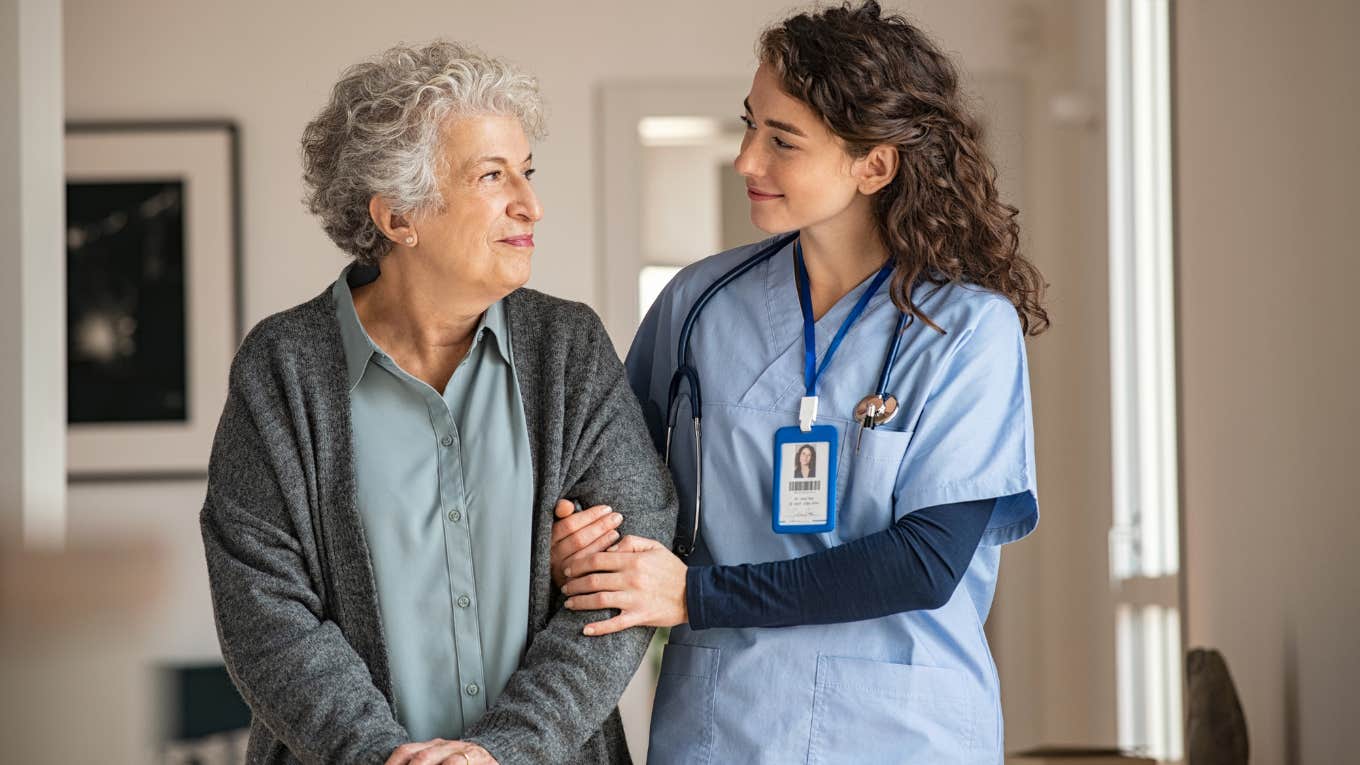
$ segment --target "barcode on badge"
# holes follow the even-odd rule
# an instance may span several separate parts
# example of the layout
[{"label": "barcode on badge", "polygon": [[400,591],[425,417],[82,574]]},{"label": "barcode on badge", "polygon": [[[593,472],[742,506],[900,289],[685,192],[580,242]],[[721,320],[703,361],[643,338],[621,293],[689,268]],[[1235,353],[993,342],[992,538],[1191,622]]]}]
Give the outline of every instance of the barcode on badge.
[{"label": "barcode on badge", "polygon": [[820,491],[821,487],[821,480],[795,480],[789,482],[788,487],[791,492],[807,491]]}]

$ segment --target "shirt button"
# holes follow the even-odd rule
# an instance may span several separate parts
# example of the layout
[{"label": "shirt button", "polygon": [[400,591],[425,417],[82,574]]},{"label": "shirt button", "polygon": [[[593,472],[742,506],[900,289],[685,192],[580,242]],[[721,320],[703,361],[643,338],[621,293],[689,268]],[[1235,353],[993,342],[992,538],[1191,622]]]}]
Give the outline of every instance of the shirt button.
[{"label": "shirt button", "polygon": [[450,434],[446,434],[441,438],[440,442],[443,446],[448,447],[453,444],[453,436]]},{"label": "shirt button", "polygon": [[479,686],[475,683],[469,683],[465,689],[466,693],[470,696],[477,696],[480,690]]},{"label": "shirt button", "polygon": [[456,602],[459,608],[468,608],[471,604],[471,599],[466,595],[461,595]]},{"label": "shirt button", "polygon": [[447,516],[450,522],[456,523],[460,522],[462,518],[462,515],[460,511],[455,509],[449,511]]}]

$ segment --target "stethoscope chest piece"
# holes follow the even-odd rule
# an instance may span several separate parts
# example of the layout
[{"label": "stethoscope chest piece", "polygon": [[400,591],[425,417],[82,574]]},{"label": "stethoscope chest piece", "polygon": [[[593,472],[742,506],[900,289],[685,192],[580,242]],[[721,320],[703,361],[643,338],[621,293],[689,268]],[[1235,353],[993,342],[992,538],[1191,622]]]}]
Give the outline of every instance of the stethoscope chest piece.
[{"label": "stethoscope chest piece", "polygon": [[874,428],[887,423],[894,419],[900,409],[897,399],[892,395],[883,396],[876,394],[865,397],[857,404],[854,414],[854,418],[862,423],[864,427]]}]

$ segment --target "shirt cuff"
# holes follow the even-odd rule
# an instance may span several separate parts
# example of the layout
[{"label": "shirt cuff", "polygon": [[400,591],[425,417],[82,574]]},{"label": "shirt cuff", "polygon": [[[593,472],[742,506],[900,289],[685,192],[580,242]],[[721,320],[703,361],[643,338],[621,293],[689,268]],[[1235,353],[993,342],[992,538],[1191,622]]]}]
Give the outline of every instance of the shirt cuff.
[{"label": "shirt cuff", "polygon": [[711,568],[710,566],[691,566],[686,573],[686,606],[688,614],[688,624],[691,629],[706,629],[707,621],[703,608],[704,594],[704,583]]}]

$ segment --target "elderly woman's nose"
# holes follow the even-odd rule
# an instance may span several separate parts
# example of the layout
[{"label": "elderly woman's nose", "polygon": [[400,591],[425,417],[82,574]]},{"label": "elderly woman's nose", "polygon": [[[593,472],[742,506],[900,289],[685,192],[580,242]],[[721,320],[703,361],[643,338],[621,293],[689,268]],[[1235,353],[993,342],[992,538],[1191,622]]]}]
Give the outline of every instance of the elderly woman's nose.
[{"label": "elderly woman's nose", "polygon": [[520,190],[510,205],[509,214],[513,217],[530,222],[535,222],[541,219],[543,215],[543,209],[532,186],[526,181],[521,181]]}]

